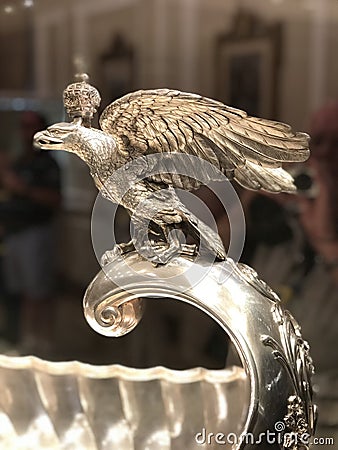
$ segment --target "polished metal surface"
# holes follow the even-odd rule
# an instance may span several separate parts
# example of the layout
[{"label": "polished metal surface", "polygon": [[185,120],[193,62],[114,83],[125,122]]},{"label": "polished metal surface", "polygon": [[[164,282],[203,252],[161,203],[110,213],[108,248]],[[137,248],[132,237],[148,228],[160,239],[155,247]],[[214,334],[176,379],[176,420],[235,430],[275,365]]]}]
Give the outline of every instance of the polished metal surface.
[{"label": "polished metal surface", "polygon": [[[142,90],[126,95],[107,106],[100,118],[101,131],[91,127],[91,120],[100,102],[99,92],[87,82],[88,76],[83,75],[81,82],[70,84],[64,92],[64,103],[72,122],[56,124],[35,135],[34,142],[39,149],[54,150],[62,149],[76,154],[86,162],[97,187],[107,199],[125,206],[136,226],[132,242],[136,249],[142,248],[147,258],[155,262],[164,264],[181,251],[183,231],[193,237],[197,243],[201,239],[209,252],[221,260],[226,259],[226,253],[218,234],[191,212],[180,200],[175,189],[190,191],[210,182],[224,178],[233,179],[246,188],[272,192],[295,191],[292,177],[280,166],[285,162],[301,162],[309,157],[308,141],[310,137],[306,133],[295,132],[286,124],[248,116],[245,112],[225,105],[220,102],[194,94],[167,89]],[[161,247],[161,254],[153,250],[157,241],[167,243],[167,248]],[[191,156],[193,161],[182,157]],[[120,177],[115,176],[120,169]],[[204,169],[207,162],[209,169]],[[150,158],[156,154],[158,158]]]},{"label": "polished metal surface", "polygon": [[[258,442],[262,433],[279,431],[279,442],[269,443],[269,448],[307,448],[304,442],[299,442],[296,447],[294,440],[313,435],[316,417],[316,409],[312,401],[311,379],[313,368],[307,343],[302,339],[299,326],[288,311],[284,311],[277,296],[257,275],[252,269],[241,264],[236,264],[229,259],[211,266],[192,258],[176,257],[167,264],[156,267],[135,252],[131,252],[116,258],[101,270],[88,288],[84,298],[84,311],[86,319],[93,329],[106,336],[121,336],[133,329],[141,319],[142,297],[173,298],[193,305],[212,317],[231,338],[239,354],[250,384],[250,399],[246,418],[241,429],[241,436],[252,436],[253,442]],[[257,448],[251,443],[245,441],[234,448]]]},{"label": "polished metal surface", "polygon": [[175,257],[166,265],[155,266],[135,252],[129,252],[122,256],[118,256],[100,271],[87,289],[84,299],[84,314],[90,325],[97,331],[107,336],[121,336],[132,330],[142,318],[142,299],[146,297],[171,298],[188,303],[210,315],[229,335],[237,350],[243,365],[214,371],[198,368],[182,371],[175,371],[161,367],[135,369],[116,365],[108,366],[94,366],[77,362],[52,363],[33,357],[11,357],[0,355],[0,380],[2,391],[0,398],[0,446],[9,450],[52,449],[119,450],[196,450],[200,448],[224,448],[225,443],[231,449],[306,449],[303,438],[313,434],[316,411],[312,401],[311,383],[312,363],[306,342],[301,338],[299,327],[290,314],[282,309],[278,298],[253,270],[229,260],[211,265],[190,257]]}]

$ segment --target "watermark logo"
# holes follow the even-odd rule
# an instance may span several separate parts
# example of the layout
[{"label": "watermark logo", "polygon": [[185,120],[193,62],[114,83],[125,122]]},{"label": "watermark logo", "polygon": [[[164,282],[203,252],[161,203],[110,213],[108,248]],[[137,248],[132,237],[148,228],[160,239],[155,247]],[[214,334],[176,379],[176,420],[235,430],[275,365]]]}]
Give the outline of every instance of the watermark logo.
[{"label": "watermark logo", "polygon": [[214,446],[215,444],[220,445],[227,445],[231,446],[241,444],[269,445],[274,444],[278,444],[286,447],[287,442],[287,448],[308,448],[309,444],[316,445],[334,445],[335,443],[333,437],[311,437],[309,433],[304,433],[300,434],[293,432],[287,432],[285,423],[282,421],[277,421],[274,426],[274,430],[266,430],[266,431],[255,435],[249,432],[245,433],[239,435],[231,432],[226,434],[219,432],[209,432],[204,428],[195,435],[195,440],[198,445],[207,445]]}]

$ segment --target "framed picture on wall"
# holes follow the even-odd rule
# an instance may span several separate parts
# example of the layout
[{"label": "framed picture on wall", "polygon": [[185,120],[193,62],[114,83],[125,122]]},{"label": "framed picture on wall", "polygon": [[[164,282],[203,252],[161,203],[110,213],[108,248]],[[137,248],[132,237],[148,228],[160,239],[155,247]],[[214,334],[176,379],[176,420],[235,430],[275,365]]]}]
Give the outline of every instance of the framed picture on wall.
[{"label": "framed picture on wall", "polygon": [[235,20],[236,28],[230,33],[219,37],[217,43],[216,71],[217,75],[217,98],[229,105],[246,111],[251,115],[268,118],[277,118],[277,98],[278,70],[280,51],[280,26],[265,27],[256,19],[251,16],[241,15]]},{"label": "framed picture on wall", "polygon": [[101,55],[100,62],[102,85],[102,98],[108,102],[112,101],[126,94],[132,90],[134,80],[133,75],[135,70],[134,65],[134,52],[132,47],[126,38],[118,33],[113,36],[111,41],[111,45],[108,51]]}]

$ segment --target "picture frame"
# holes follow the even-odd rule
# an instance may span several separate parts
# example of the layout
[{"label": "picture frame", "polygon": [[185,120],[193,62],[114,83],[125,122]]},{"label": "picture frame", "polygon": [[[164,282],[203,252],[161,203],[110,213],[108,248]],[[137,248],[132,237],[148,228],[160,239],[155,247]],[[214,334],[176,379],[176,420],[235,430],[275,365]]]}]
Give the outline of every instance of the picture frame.
[{"label": "picture frame", "polygon": [[109,102],[121,97],[131,91],[133,87],[135,67],[134,50],[126,38],[121,33],[117,33],[112,36],[111,43],[109,50],[101,55],[100,62],[102,85],[101,92],[103,100]]},{"label": "picture frame", "polygon": [[217,41],[216,58],[217,89],[216,96],[226,104],[246,111],[249,115],[274,119],[278,118],[277,97],[279,70],[281,51],[281,24],[267,25],[263,24],[259,19],[251,15],[241,13],[235,18],[233,30],[229,33],[219,36]]}]

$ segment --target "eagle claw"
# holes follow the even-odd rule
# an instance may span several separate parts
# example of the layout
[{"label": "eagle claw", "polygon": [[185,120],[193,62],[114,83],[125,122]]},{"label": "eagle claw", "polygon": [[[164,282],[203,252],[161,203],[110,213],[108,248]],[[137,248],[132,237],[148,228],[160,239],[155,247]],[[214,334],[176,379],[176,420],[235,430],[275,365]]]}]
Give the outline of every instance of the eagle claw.
[{"label": "eagle claw", "polygon": [[110,263],[119,258],[123,255],[132,251],[135,250],[134,243],[131,241],[127,243],[122,243],[114,245],[113,249],[109,250],[106,251],[102,256],[100,262],[101,266],[103,267]]},{"label": "eagle claw", "polygon": [[[196,256],[198,252],[198,248],[196,244],[182,244],[178,247],[172,245],[168,247],[166,244],[163,243],[152,246],[151,250],[148,248],[144,248],[140,249],[140,253],[143,257],[151,262],[155,265],[164,265],[168,263],[172,259],[176,256],[181,255],[191,257]],[[162,248],[165,247],[165,250]]]}]

